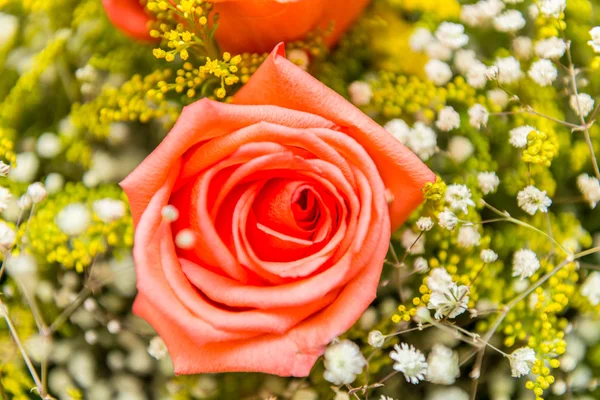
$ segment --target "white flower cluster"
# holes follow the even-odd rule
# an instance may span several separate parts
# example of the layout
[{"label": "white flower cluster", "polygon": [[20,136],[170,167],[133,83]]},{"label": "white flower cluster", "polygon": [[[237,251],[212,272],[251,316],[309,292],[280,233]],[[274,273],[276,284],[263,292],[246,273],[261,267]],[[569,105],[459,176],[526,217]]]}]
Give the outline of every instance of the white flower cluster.
[{"label": "white flower cluster", "polygon": [[515,277],[519,276],[521,280],[532,276],[540,267],[540,263],[538,259],[536,254],[531,250],[527,249],[521,249],[514,254],[513,259],[513,276]]},{"label": "white flower cluster", "polygon": [[434,268],[427,279],[427,285],[432,292],[427,307],[435,311],[435,318],[440,319],[444,317],[453,318],[463,313],[468,307],[469,295],[468,297],[469,289],[467,286],[461,285],[460,286],[453,282],[452,278],[444,268]]},{"label": "white flower cluster", "polygon": [[352,383],[356,378],[356,376],[360,374],[367,363],[360,350],[359,346],[350,340],[343,340],[329,345],[326,350],[324,356],[325,371],[324,378],[335,385],[344,385]]},{"label": "white flower cluster", "polygon": [[460,375],[460,371],[458,363],[458,357],[457,353],[440,343],[436,343],[433,347],[427,358],[427,380],[435,384],[446,385],[452,385]]},{"label": "white flower cluster", "polygon": [[582,194],[584,198],[588,203],[591,208],[595,208],[595,207],[600,200],[600,182],[596,177],[591,177],[587,174],[580,174],[577,179],[577,185]]},{"label": "white flower cluster", "polygon": [[471,193],[466,185],[457,184],[453,184],[446,187],[445,200],[449,205],[451,210],[456,211],[461,211],[467,214],[469,206],[475,206],[475,204],[471,198]]},{"label": "white flower cluster", "polygon": [[385,129],[414,152],[423,160],[427,160],[437,152],[437,136],[434,130],[430,128],[425,124],[421,122],[416,122],[411,129],[402,119],[393,119],[384,126]]},{"label": "white flower cluster", "polygon": [[509,359],[511,369],[511,373],[513,377],[520,377],[528,374],[536,359],[535,352],[534,350],[528,347],[523,347],[516,350],[510,354]]},{"label": "white flower cluster", "polygon": [[425,357],[422,352],[416,349],[411,345],[404,343],[394,345],[394,350],[390,353],[390,357],[395,361],[393,367],[395,370],[403,373],[407,381],[413,384],[417,384],[424,379],[427,372],[428,365]]},{"label": "white flower cluster", "polygon": [[529,214],[534,215],[538,210],[545,213],[548,212],[548,208],[552,204],[552,200],[547,196],[545,191],[542,191],[531,185],[518,192],[517,199],[519,207]]}]

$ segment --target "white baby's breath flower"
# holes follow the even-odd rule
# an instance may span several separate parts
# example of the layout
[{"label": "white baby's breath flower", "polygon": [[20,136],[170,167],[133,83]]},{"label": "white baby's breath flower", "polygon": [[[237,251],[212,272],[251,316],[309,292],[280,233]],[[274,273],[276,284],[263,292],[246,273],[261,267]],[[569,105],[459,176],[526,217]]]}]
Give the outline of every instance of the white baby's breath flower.
[{"label": "white baby's breath flower", "polygon": [[494,18],[493,24],[495,29],[501,32],[515,32],[521,29],[525,26],[526,22],[519,10],[511,9],[504,12],[498,16]]},{"label": "white baby's breath flower", "polygon": [[107,324],[107,328],[108,332],[112,334],[116,334],[120,332],[121,330],[121,325],[119,321],[117,320],[110,320]]},{"label": "white baby's breath flower", "polygon": [[83,203],[71,203],[63,208],[56,216],[56,225],[66,234],[70,236],[76,236],[80,235],[86,231],[91,221],[91,215],[89,210]]},{"label": "white baby's breath flower", "polygon": [[12,248],[15,242],[16,234],[14,230],[4,222],[0,221],[0,253],[4,253]]},{"label": "white baby's breath flower", "polygon": [[287,58],[302,69],[306,71],[308,68],[310,62],[310,58],[308,54],[305,50],[299,49],[291,49],[287,54]]},{"label": "white baby's breath flower", "polygon": [[427,372],[427,363],[424,354],[410,345],[404,343],[394,345],[394,350],[390,352],[390,357],[395,361],[393,367],[395,370],[403,373],[407,381],[413,384],[417,384],[425,379],[425,376]]},{"label": "white baby's breath flower", "polygon": [[16,277],[23,278],[34,279],[36,273],[38,269],[38,265],[35,258],[31,254],[22,253],[20,254],[9,258],[6,264],[7,271],[11,276]]},{"label": "white baby's breath flower", "polygon": [[422,257],[417,257],[414,262],[413,264],[413,268],[415,272],[422,273],[428,270],[428,263],[426,259]]},{"label": "white baby's breath flower", "polygon": [[587,42],[593,49],[595,53],[600,53],[600,26],[595,26],[597,27],[592,28],[589,32],[591,39],[591,40]]},{"label": "white baby's breath flower", "polygon": [[471,198],[471,193],[466,185],[456,184],[451,185],[447,186],[445,197],[445,201],[450,205],[450,209],[454,211],[461,211],[467,213],[468,206],[475,206],[475,204]]},{"label": "white baby's breath flower", "polygon": [[39,203],[45,199],[47,195],[47,192],[43,184],[39,182],[36,182],[28,186],[26,194],[31,198],[32,202],[36,204]]},{"label": "white baby's breath flower", "polygon": [[484,25],[487,21],[484,14],[481,9],[477,4],[466,4],[461,7],[460,20],[467,25],[471,27],[480,27]]},{"label": "white baby's breath flower", "polygon": [[162,218],[167,221],[172,222],[177,220],[179,216],[179,212],[175,206],[171,205],[167,205],[162,208],[161,213]]},{"label": "white baby's breath flower", "polygon": [[349,85],[348,90],[352,103],[357,106],[363,106],[369,104],[373,94],[372,91],[371,86],[369,83],[362,81],[354,81]]},{"label": "white baby's breath flower", "polygon": [[324,378],[335,385],[343,385],[350,384],[356,379],[356,375],[361,374],[366,364],[366,361],[359,348],[355,343],[349,340],[343,340],[328,346],[324,354],[324,363],[325,367]]},{"label": "white baby's breath flower", "polygon": [[514,350],[509,357],[510,366],[512,376],[517,378],[528,374],[536,360],[536,356],[534,350],[528,347],[524,347]]},{"label": "white baby's breath flower", "polygon": [[564,10],[566,6],[566,0],[542,0],[539,4],[541,13],[547,17],[551,17],[558,18]]},{"label": "white baby's breath flower", "polygon": [[105,199],[98,200],[93,203],[93,208],[94,212],[103,222],[108,223],[115,221],[121,218],[125,215],[125,205],[123,201],[114,199],[107,198]]},{"label": "white baby's breath flower", "polygon": [[431,391],[425,400],[470,400],[470,395],[462,389],[456,386],[448,387],[437,388]]},{"label": "white baby's breath flower", "polygon": [[577,95],[571,95],[569,103],[573,111],[578,115],[585,117],[590,113],[594,106],[594,101],[590,95],[585,93],[580,93]]},{"label": "white baby's breath flower", "polygon": [[460,49],[455,52],[453,64],[457,71],[462,74],[466,74],[469,69],[470,69],[473,64],[480,62],[477,60],[476,53],[472,50]]},{"label": "white baby's breath flower", "polygon": [[475,27],[483,27],[489,25],[490,21],[500,13],[505,7],[504,3],[500,0],[480,0],[479,2],[469,5],[463,5],[461,8],[461,15],[460,17],[461,21],[470,26]]},{"label": "white baby's breath flower", "polygon": [[598,202],[600,202],[600,182],[596,177],[591,177],[587,174],[580,174],[577,179],[577,185],[582,194],[584,198],[588,203],[591,208],[595,208]]},{"label": "white baby's breath flower", "polygon": [[25,152],[19,153],[16,157],[16,161],[15,166],[11,170],[9,174],[10,179],[16,182],[29,182],[33,181],[38,171],[40,162],[38,158],[35,153],[31,152]]},{"label": "white baby's breath flower", "polygon": [[509,84],[513,83],[517,81],[521,78],[522,74],[519,61],[510,55],[509,57],[499,58],[497,59],[496,64],[498,68],[498,81],[502,84]]},{"label": "white baby's breath flower", "polygon": [[481,236],[477,229],[471,226],[464,226],[459,229],[457,241],[458,246],[464,248],[471,248],[475,246],[478,246],[480,242]]},{"label": "white baby's breath flower", "polygon": [[2,50],[12,43],[18,31],[19,23],[19,19],[15,16],[10,14],[4,13],[0,13],[0,50]]},{"label": "white baby's breath flower", "polygon": [[486,85],[488,80],[487,75],[487,71],[488,69],[484,63],[477,61],[470,66],[465,75],[468,84],[474,88],[482,88]]},{"label": "white baby's breath flower", "polygon": [[409,45],[412,50],[416,52],[422,52],[433,40],[433,36],[429,30],[422,27],[420,27],[415,29],[415,30],[409,39]]},{"label": "white baby's breath flower", "polygon": [[441,60],[433,59],[429,60],[425,66],[425,72],[428,79],[438,86],[441,86],[447,83],[452,77],[452,72],[449,65]]},{"label": "white baby's breath flower", "polygon": [[475,104],[468,110],[469,120],[470,124],[474,127],[478,129],[482,126],[486,126],[487,122],[488,122],[489,114],[487,110],[483,105],[479,104]]},{"label": "white baby's breath flower", "polygon": [[552,200],[546,195],[546,191],[541,191],[534,186],[531,185],[518,192],[517,199],[519,207],[529,214],[534,215],[538,210],[544,213],[548,211],[548,207],[552,204]]},{"label": "white baby's breath flower", "polygon": [[451,275],[442,267],[432,269],[432,270],[427,278],[427,287],[433,292],[439,292],[443,293],[448,291],[453,283]]},{"label": "white baby's breath flower", "polygon": [[56,134],[50,132],[46,132],[41,135],[37,140],[36,145],[36,150],[40,157],[49,159],[54,157],[58,155],[62,150],[62,146],[61,142],[59,138]]},{"label": "white baby's breath flower", "polygon": [[492,65],[487,68],[485,74],[487,79],[491,81],[494,81],[498,79],[499,73],[500,71],[498,66],[496,65]]},{"label": "white baby's breath flower", "polygon": [[429,217],[421,217],[416,223],[417,226],[420,231],[427,231],[431,230],[434,224],[431,218]]},{"label": "white baby's breath flower", "polygon": [[581,287],[581,293],[584,297],[588,298],[589,302],[594,306],[600,305],[600,272],[594,271],[588,276],[584,282]]},{"label": "white baby's breath flower", "polygon": [[391,120],[384,125],[384,129],[386,130],[402,143],[406,144],[409,136],[410,136],[410,127],[401,119],[397,118]]},{"label": "white baby's breath flower", "polygon": [[458,355],[449,348],[440,343],[436,343],[429,354],[427,360],[428,367],[427,372],[427,381],[437,384],[444,385],[452,385],[460,375],[460,369],[458,363]]},{"label": "white baby's breath flower", "polygon": [[416,122],[413,126],[407,139],[406,145],[424,161],[429,159],[436,152],[437,146],[437,136],[434,131],[422,122]]},{"label": "white baby's breath flower", "polygon": [[486,263],[490,263],[495,262],[498,258],[498,254],[492,250],[490,249],[483,249],[480,254],[480,258]]},{"label": "white baby's breath flower", "polygon": [[12,195],[10,191],[6,188],[2,187],[0,187],[0,212],[2,212],[6,210],[9,205],[10,200],[12,199]]},{"label": "white baby's breath flower", "polygon": [[503,109],[507,106],[509,101],[509,97],[508,95],[504,90],[500,89],[492,89],[487,92],[487,98],[492,102],[499,106],[502,110]]},{"label": "white baby's breath flower", "polygon": [[369,345],[375,348],[381,348],[383,345],[385,340],[385,336],[379,331],[378,330],[374,330],[370,332],[369,331],[368,340]]},{"label": "white baby's breath flower", "polygon": [[517,148],[522,148],[526,146],[528,140],[528,136],[532,131],[536,131],[536,129],[528,125],[524,125],[513,129],[509,131],[509,143],[513,146]]},{"label": "white baby's breath flower", "polygon": [[151,339],[147,350],[150,355],[157,360],[163,359],[168,353],[167,347],[164,342],[159,336],[156,336]]},{"label": "white baby's breath flower", "polygon": [[452,49],[444,45],[435,39],[433,39],[428,45],[425,49],[425,52],[429,58],[437,60],[446,61],[450,60],[452,56]]},{"label": "white baby's breath flower", "polygon": [[551,61],[547,59],[542,59],[533,63],[530,68],[528,72],[529,77],[541,86],[547,86],[552,84],[556,80],[558,73],[556,69]]},{"label": "white baby's breath flower", "polygon": [[495,172],[481,172],[477,174],[478,185],[481,190],[483,194],[488,194],[494,192],[497,188],[500,182],[498,177]]},{"label": "white baby's breath flower", "polygon": [[449,22],[442,22],[438,27],[435,33],[435,36],[438,41],[444,45],[452,49],[456,49],[460,48],[464,46],[469,42],[469,38],[464,32],[464,26],[460,24]]},{"label": "white baby's breath flower", "polygon": [[445,106],[438,114],[438,117],[436,122],[436,126],[442,131],[449,131],[458,128],[460,125],[460,115],[455,111],[453,107],[449,106]]},{"label": "white baby's breath flower", "polygon": [[414,232],[410,228],[403,231],[401,238],[401,243],[404,248],[408,250],[410,248],[410,253],[416,255],[423,254],[425,250],[424,245],[425,247],[425,236]]},{"label": "white baby's breath flower", "polygon": [[512,276],[516,277],[518,276],[522,280],[531,276],[540,268],[540,263],[538,259],[536,254],[532,251],[528,249],[522,249],[514,253],[513,260],[513,272]]},{"label": "white baby's breath flower", "polygon": [[428,306],[429,309],[435,310],[434,318],[439,319],[446,317],[449,318],[454,318],[464,312],[468,307],[469,295],[468,297],[469,289],[467,286],[463,285],[458,286],[457,284],[453,283],[448,290],[444,292],[438,291],[432,292]]},{"label": "white baby's breath flower", "polygon": [[29,209],[32,205],[33,203],[31,197],[25,193],[25,194],[20,197],[18,201],[18,206],[21,210],[25,210]]},{"label": "white baby's breath flower", "polygon": [[64,186],[64,177],[59,173],[51,173],[46,176],[44,183],[46,189],[49,194],[53,194],[59,192]]},{"label": "white baby's breath flower", "polygon": [[513,39],[512,43],[512,47],[515,55],[518,59],[522,60],[526,60],[530,58],[532,54],[533,46],[532,40],[528,37],[524,36],[520,36]]},{"label": "white baby's breath flower", "polygon": [[456,162],[460,164],[467,160],[474,153],[474,148],[470,140],[463,136],[454,136],[449,140],[448,147],[448,152],[450,157]]},{"label": "white baby's breath flower", "polygon": [[183,229],[178,232],[175,238],[175,243],[179,248],[184,249],[190,249],[194,247],[196,241],[196,237],[194,232],[190,229]]},{"label": "white baby's breath flower", "polygon": [[451,211],[447,209],[445,209],[445,210],[439,213],[438,217],[439,225],[445,229],[450,230],[454,229],[458,222],[458,219],[455,214]]},{"label": "white baby's breath flower", "polygon": [[557,59],[561,58],[564,54],[566,50],[566,44],[563,40],[556,37],[552,37],[536,42],[535,47],[535,52],[537,56],[541,58],[552,59]]}]

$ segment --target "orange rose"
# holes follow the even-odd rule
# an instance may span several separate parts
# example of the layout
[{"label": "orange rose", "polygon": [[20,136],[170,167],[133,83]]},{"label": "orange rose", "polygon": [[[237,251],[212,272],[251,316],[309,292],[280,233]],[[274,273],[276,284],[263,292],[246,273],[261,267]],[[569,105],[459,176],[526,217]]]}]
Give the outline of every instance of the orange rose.
[{"label": "orange rose", "polygon": [[[351,327],[374,298],[390,239],[390,229],[396,229],[422,200],[421,188],[435,175],[409,150],[358,109],[285,58],[280,44],[236,96],[234,105],[201,100],[185,108],[173,129],[155,151],[121,184],[129,198],[136,228],[134,252],[139,290],[133,311],[151,323],[166,343],[177,373],[256,371],[288,376],[305,376],[331,340]],[[177,221],[162,216],[174,208],[180,212]],[[386,188],[396,197],[388,206]]]},{"label": "orange rose", "polygon": [[[214,11],[220,15],[216,38],[222,49],[236,54],[244,52],[268,52],[279,42],[303,39],[307,33],[318,28],[327,28],[330,23],[334,22],[334,31],[327,39],[328,46],[334,44],[368,4],[369,0],[208,0],[215,3]],[[144,40],[155,40],[149,36],[147,26],[150,16],[146,14],[139,0],[103,0],[104,7],[109,18],[114,25],[133,38]]]}]

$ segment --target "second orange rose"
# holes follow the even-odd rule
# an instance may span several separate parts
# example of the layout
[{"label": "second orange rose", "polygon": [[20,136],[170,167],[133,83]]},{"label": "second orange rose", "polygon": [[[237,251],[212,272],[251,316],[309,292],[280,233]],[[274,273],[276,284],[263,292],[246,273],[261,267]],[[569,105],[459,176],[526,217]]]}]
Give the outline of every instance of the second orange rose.
[{"label": "second orange rose", "polygon": [[[279,42],[287,42],[302,39],[310,32],[319,28],[325,29],[333,22],[333,32],[326,39],[329,46],[334,45],[352,22],[356,20],[370,0],[217,0],[211,0],[215,3],[214,12],[219,14],[219,27],[216,33],[217,40],[222,50],[234,53],[253,52],[269,52]],[[104,7],[109,18],[114,25],[128,35],[139,40],[153,40],[147,33],[147,25],[151,17],[146,14],[139,0],[103,0]]]}]

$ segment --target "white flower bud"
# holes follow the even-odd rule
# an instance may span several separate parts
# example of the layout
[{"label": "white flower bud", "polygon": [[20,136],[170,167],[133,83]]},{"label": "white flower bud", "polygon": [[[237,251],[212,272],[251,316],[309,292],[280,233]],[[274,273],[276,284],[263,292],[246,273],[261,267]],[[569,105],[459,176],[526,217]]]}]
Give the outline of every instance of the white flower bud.
[{"label": "white flower bud", "polygon": [[47,195],[47,192],[43,184],[39,182],[36,182],[32,184],[27,188],[27,194],[31,199],[34,204],[38,204],[39,203],[45,199]]},{"label": "white flower bud", "polygon": [[385,340],[385,336],[379,331],[378,330],[374,330],[369,333],[368,337],[368,341],[369,345],[375,348],[381,348],[383,345]]}]

